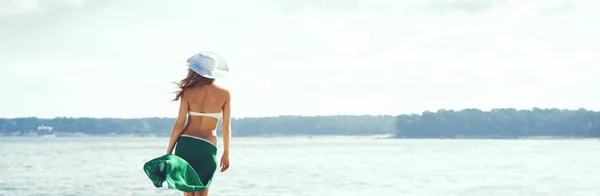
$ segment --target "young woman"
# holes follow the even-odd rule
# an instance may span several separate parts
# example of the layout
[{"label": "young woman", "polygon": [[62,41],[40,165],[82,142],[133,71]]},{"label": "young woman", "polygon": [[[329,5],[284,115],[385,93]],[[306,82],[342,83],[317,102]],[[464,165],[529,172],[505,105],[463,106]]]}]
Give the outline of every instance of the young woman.
[{"label": "young woman", "polygon": [[144,165],[144,170],[156,187],[161,187],[163,182],[167,181],[169,187],[183,191],[185,196],[207,196],[210,183],[217,169],[217,135],[216,130],[218,122],[222,118],[223,153],[220,161],[221,173],[229,169],[229,148],[231,135],[230,126],[230,109],[231,97],[229,91],[214,84],[214,80],[225,75],[229,71],[226,63],[219,55],[209,52],[202,52],[190,57],[187,61],[189,67],[187,77],[177,83],[180,89],[176,93],[174,101],[180,100],[178,116],[173,128],[168,146],[165,155],[151,160]]}]

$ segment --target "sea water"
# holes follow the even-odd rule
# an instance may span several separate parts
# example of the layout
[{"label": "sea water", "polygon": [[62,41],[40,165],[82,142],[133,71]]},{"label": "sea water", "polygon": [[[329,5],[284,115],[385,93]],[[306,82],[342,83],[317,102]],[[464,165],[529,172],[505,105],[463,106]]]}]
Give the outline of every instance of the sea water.
[{"label": "sea water", "polygon": [[[370,195],[393,196],[403,195],[422,196],[493,196],[497,195],[532,196],[600,196],[600,141],[591,139],[582,140],[470,140],[406,139],[382,139],[359,137],[269,137],[265,138],[232,138],[230,157],[231,167],[225,173],[217,172],[210,191],[212,195],[250,196],[343,195]],[[69,138],[13,137],[0,138],[0,195],[13,196],[42,195],[46,196],[73,195],[100,196],[151,195],[183,195],[176,190],[154,187],[142,170],[143,163],[165,152],[169,137],[73,137]],[[219,159],[223,143],[219,143]]]}]

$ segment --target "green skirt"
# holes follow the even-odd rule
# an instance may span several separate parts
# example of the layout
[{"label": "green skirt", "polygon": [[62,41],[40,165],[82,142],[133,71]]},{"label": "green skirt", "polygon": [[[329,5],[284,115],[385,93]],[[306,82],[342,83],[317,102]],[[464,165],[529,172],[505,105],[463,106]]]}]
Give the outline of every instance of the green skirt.
[{"label": "green skirt", "polygon": [[218,163],[216,157],[217,149],[215,145],[203,139],[184,135],[179,138],[176,145],[174,154],[167,154],[153,159],[145,163],[143,168],[146,174],[151,180],[155,187],[162,187],[163,182],[167,182],[169,188],[173,188],[185,192],[203,191],[208,188],[216,171]]}]

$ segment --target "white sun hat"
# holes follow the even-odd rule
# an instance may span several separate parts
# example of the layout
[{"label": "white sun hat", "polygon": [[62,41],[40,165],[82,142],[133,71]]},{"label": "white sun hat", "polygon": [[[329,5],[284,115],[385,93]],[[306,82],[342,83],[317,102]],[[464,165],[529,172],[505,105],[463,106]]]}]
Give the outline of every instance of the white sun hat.
[{"label": "white sun hat", "polygon": [[216,78],[221,78],[227,76],[229,72],[229,68],[227,64],[223,58],[217,54],[212,52],[204,51],[205,52],[200,52],[187,59],[187,63],[188,67],[203,77],[215,79]]}]

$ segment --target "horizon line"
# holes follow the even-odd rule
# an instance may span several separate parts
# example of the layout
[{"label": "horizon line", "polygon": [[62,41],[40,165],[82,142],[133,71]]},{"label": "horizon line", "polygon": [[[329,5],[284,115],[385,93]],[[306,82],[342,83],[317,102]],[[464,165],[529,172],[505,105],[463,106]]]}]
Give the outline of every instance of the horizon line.
[{"label": "horizon line", "polygon": [[[508,107],[501,108],[492,108],[487,110],[476,108],[449,109],[442,108],[435,110],[425,110],[419,113],[410,113],[388,114],[329,114],[311,115],[289,114],[280,115],[262,116],[254,116],[236,117],[232,117],[232,119],[262,118],[292,117],[325,117],[348,116],[369,116],[373,117],[382,116],[392,116],[392,117],[404,115],[421,115],[426,112],[436,113],[440,111],[452,111],[459,112],[467,110],[479,110],[483,112],[490,112],[494,110],[512,109],[518,111],[533,111],[534,109],[545,110],[575,111],[582,110],[594,112],[598,112],[598,111],[589,109],[582,107],[575,109],[571,109],[551,107],[542,108],[538,107],[532,107],[528,109],[520,109]],[[78,117],[70,116],[40,117],[36,116],[22,116],[20,117],[0,117],[0,119],[17,119],[30,118],[45,119],[68,118],[73,118],[106,119],[136,119],[159,118],[178,118],[175,116],[158,116],[136,117],[90,117],[82,116]]]}]

